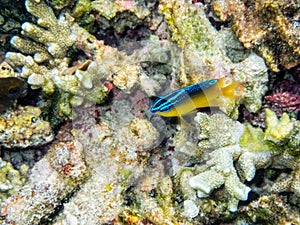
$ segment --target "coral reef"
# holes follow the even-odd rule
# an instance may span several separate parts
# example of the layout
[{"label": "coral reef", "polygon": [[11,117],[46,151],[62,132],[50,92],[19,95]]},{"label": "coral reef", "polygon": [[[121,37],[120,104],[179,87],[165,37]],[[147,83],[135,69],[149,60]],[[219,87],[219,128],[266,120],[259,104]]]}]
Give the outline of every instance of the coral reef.
[{"label": "coral reef", "polygon": [[[300,195],[300,182],[299,177],[300,169],[300,165],[299,154],[298,157],[294,157],[287,153],[284,154],[279,157],[281,158],[277,158],[275,162],[272,166],[274,168],[280,168],[278,169],[287,168],[292,170],[292,171],[288,173],[282,173],[275,181],[270,184],[269,190],[276,193],[289,192],[293,193],[296,197],[296,199],[299,199]],[[299,152],[299,147],[298,150]]]},{"label": "coral reef", "polygon": [[51,8],[46,5],[44,1],[37,2],[33,0],[26,0],[25,3],[27,11],[36,17],[39,18],[37,22],[38,26],[34,24],[28,22],[22,23],[22,34],[34,40],[35,42],[30,41],[16,36],[11,39],[11,44],[20,51],[26,54],[34,54],[33,60],[39,63],[55,58],[62,58],[66,55],[66,51],[73,45],[75,41],[75,37],[71,33],[69,24],[63,16],[58,20],[57,20]]},{"label": "coral reef", "polygon": [[21,106],[14,111],[8,111],[0,116],[0,141],[1,145],[10,148],[18,147],[25,148],[29,146],[39,146],[48,143],[54,139],[54,135],[50,126],[49,122],[45,121],[40,118],[41,110],[38,108],[30,106],[21,107]]},{"label": "coral reef", "polygon": [[11,163],[4,161],[0,158],[0,175],[1,173],[0,180],[0,205],[4,203],[8,197],[17,193],[22,186],[26,183],[28,174],[28,166],[24,164],[20,167],[20,170],[18,170],[14,169]]},{"label": "coral reef", "polygon": [[[292,140],[299,140],[299,122],[289,118],[287,114],[283,114],[279,120],[274,112],[268,109],[266,111],[266,120],[267,128],[264,133],[260,128],[255,128],[248,124],[242,125],[238,122],[230,121],[225,115],[221,115],[216,114],[209,117],[198,112],[195,121],[200,124],[199,135],[199,148],[214,149],[208,156],[201,156],[205,159],[208,158],[204,165],[194,169],[198,175],[194,176],[189,179],[189,183],[191,187],[197,190],[197,197],[204,198],[209,196],[213,190],[219,188],[223,183],[227,194],[227,202],[226,207],[231,211],[237,211],[238,200],[246,200],[249,192],[251,189],[243,184],[244,179],[250,181],[254,178],[256,169],[265,168],[271,165],[273,168],[288,168],[293,170],[287,178],[281,179],[272,185],[272,190],[282,191],[287,190],[299,195],[299,180],[297,178],[299,163],[297,159],[292,156],[300,150],[297,144],[292,147],[286,143]],[[193,193],[187,194],[187,199],[195,201]],[[223,128],[215,129],[221,123]],[[283,158],[278,161],[277,157]],[[224,140],[219,138],[224,136]]]},{"label": "coral reef", "polygon": [[[298,63],[295,37],[294,28],[289,27],[290,17],[297,14],[293,2],[284,6],[277,0],[270,7],[268,1],[263,3],[226,1],[201,2],[180,0],[162,1],[143,1],[81,0],[77,1],[61,0],[18,0],[26,3],[27,14],[21,21],[13,18],[16,29],[12,34],[11,45],[21,53],[14,52],[6,46],[6,62],[2,64],[0,81],[6,78],[22,81],[18,90],[22,90],[27,82],[33,90],[28,89],[28,96],[20,98],[19,92],[11,100],[12,107],[7,106],[6,112],[0,115],[1,171],[1,203],[0,218],[1,224],[173,224],[212,224],[235,223],[240,224],[279,222],[298,222],[299,190],[300,124],[297,117],[298,97],[297,82],[284,82],[274,85],[273,79],[282,80],[277,74],[269,74],[263,59],[250,50],[269,51],[270,55],[262,54],[275,72],[280,64],[288,68],[294,65],[288,58]],[[224,77],[240,82],[244,87],[237,91],[242,97],[236,101],[217,99],[223,102],[221,108],[209,107],[206,113],[194,112],[180,119],[159,117],[148,111],[155,96],[165,95],[173,90],[204,80]],[[244,25],[238,26],[241,18],[236,17],[246,10],[250,18],[261,11],[270,19],[271,38],[279,34],[271,45],[264,32],[266,19],[258,17],[246,23],[246,27],[258,24],[252,36],[243,35],[253,30],[241,30]],[[238,122],[240,108],[259,114],[266,126],[254,127],[247,121]],[[222,9],[237,6],[230,12],[217,12],[223,21],[232,13],[232,23],[224,24],[210,10],[218,11],[219,3],[223,3]],[[285,47],[275,55],[275,42],[279,40],[284,40],[278,47]],[[0,28],[2,33],[1,21],[9,19],[6,12],[0,12]],[[267,88],[274,87],[262,103]],[[297,81],[297,67],[291,73]],[[240,40],[242,45],[231,30],[232,25]],[[269,216],[273,208],[277,213],[274,217]],[[23,35],[15,35],[20,28]],[[287,113],[278,113],[275,108]],[[275,16],[279,25],[274,24]],[[294,49],[295,55],[288,54]]]},{"label": "coral reef", "polygon": [[265,136],[264,139],[267,140],[274,142],[274,143],[283,142],[287,141],[292,133],[292,132],[294,128],[294,122],[285,112],[281,117],[279,121],[275,113],[269,109],[266,109],[266,122],[267,128],[265,132]]},{"label": "coral reef", "polygon": [[[91,177],[81,187],[74,197],[64,204],[64,209],[57,224],[64,224],[68,221],[76,222],[77,221],[93,223],[104,223],[108,221],[115,221],[118,217],[119,212],[123,210],[122,203],[124,200],[124,193],[144,172],[144,167],[149,155],[149,150],[155,146],[158,134],[155,128],[148,121],[141,119],[134,119],[128,122],[121,119],[125,114],[112,111],[112,115],[107,115],[107,119],[112,118],[120,123],[110,123],[113,127],[109,126],[105,123],[96,124],[93,116],[84,116],[84,120],[78,116],[78,121],[74,125],[75,129],[74,132],[76,139],[82,142],[85,149],[89,149],[85,154],[86,161],[91,169]],[[76,129],[77,124],[82,126],[82,120],[86,131]],[[81,112],[86,115],[86,110]],[[110,204],[109,208],[104,204]],[[85,202],[84,199],[91,199]],[[130,112],[127,112],[130,116]]]},{"label": "coral reef", "polygon": [[216,0],[212,3],[214,12],[219,16],[222,21],[226,21],[231,20],[233,24],[232,27],[240,41],[244,44],[245,47],[253,49],[266,60],[267,63],[273,71],[279,71],[280,65],[281,65],[288,69],[293,67],[300,63],[300,53],[299,49],[300,43],[298,38],[299,34],[298,23],[297,18],[299,18],[298,1],[282,1],[282,0],[258,2],[254,1],[246,2],[234,0],[228,0],[224,1],[220,0]]},{"label": "coral reef", "polygon": [[[96,63],[89,61],[82,63],[78,62],[79,65],[69,68],[68,64],[70,60],[66,56],[67,51],[74,44],[76,40],[83,45],[91,35],[85,36],[86,31],[79,29],[75,24],[72,28],[70,21],[66,20],[66,15],[61,17],[57,20],[52,10],[43,1],[39,3],[30,0],[26,2],[27,10],[35,16],[39,18],[38,25],[27,23],[22,24],[23,34],[33,40],[21,38],[15,35],[11,41],[15,48],[26,54],[33,54],[33,57],[11,52],[6,53],[6,60],[14,66],[22,66],[21,77],[28,78],[28,82],[33,89],[42,88],[44,93],[48,95],[53,94],[58,87],[61,93],[58,105],[59,114],[64,117],[72,118],[72,108],[81,105],[84,99],[93,103],[101,103],[107,94],[107,90],[103,85],[100,80],[102,76],[98,76],[98,68]],[[47,61],[47,66],[40,63]]]},{"label": "coral reef", "polygon": [[224,184],[227,191],[230,196],[229,199],[228,206],[227,206],[230,211],[237,211],[238,201],[241,200],[247,200],[249,193],[251,189],[242,183],[237,175],[237,172],[233,166],[233,162],[235,159],[234,155],[239,155],[241,152],[237,146],[236,148],[232,147],[227,147],[216,150],[211,154],[210,153],[211,160],[207,162],[207,166],[210,166],[210,169],[199,174],[193,177],[188,181],[191,187],[197,190],[197,196],[200,198],[206,197],[215,189],[219,187]]},{"label": "coral reef", "polygon": [[[124,43],[123,38],[118,38],[117,35],[126,35],[130,39],[136,39],[137,41],[141,38],[138,36],[148,36],[150,32],[145,28],[138,28],[141,27],[146,27],[152,30],[156,29],[163,18],[157,15],[157,0],[149,1],[138,1],[134,0],[124,1],[100,0],[93,1],[87,0],[82,0],[77,2],[75,7],[73,9],[72,15],[80,25],[92,32],[96,32],[98,36],[102,38],[111,45]],[[114,38],[108,38],[106,33],[114,33]]]}]

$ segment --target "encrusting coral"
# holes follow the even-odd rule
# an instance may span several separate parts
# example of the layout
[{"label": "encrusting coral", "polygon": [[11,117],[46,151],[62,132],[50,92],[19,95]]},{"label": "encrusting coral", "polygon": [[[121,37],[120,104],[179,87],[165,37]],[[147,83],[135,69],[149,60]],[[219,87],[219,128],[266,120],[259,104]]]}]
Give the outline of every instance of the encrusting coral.
[{"label": "encrusting coral", "polygon": [[25,148],[31,146],[39,146],[48,143],[54,139],[54,135],[51,127],[49,122],[45,121],[40,118],[41,114],[41,110],[39,108],[30,106],[24,106],[26,107],[19,106],[19,108],[14,111],[8,111],[1,115],[0,116],[0,141],[1,145],[10,148],[18,147],[21,148]]},{"label": "encrusting coral", "polygon": [[19,170],[14,169],[11,163],[5,161],[0,158],[0,205],[4,204],[7,198],[14,194],[16,194],[19,190],[26,182],[27,180],[28,166],[24,164],[21,166]]},{"label": "encrusting coral", "polygon": [[282,0],[270,1],[246,1],[248,2],[233,0],[216,0],[212,3],[214,12],[219,16],[222,21],[226,21],[231,20],[233,24],[232,28],[235,31],[236,35],[246,48],[251,48],[264,58],[272,70],[278,72],[281,65],[288,69],[289,69],[300,63],[300,44],[299,39],[300,31],[297,24],[297,18],[299,18],[299,1],[286,1]]}]

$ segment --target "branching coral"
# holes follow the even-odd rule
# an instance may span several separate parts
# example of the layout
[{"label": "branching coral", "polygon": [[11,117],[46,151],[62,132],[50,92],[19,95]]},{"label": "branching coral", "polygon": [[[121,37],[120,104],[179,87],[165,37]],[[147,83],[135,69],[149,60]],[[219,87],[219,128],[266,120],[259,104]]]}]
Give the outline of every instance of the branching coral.
[{"label": "branching coral", "polygon": [[[59,111],[60,115],[68,118],[72,118],[72,107],[82,104],[84,100],[94,103],[101,103],[107,94],[107,90],[103,85],[101,81],[102,75],[99,76],[98,68],[96,63],[91,63],[88,61],[81,66],[76,66],[73,68],[68,68],[69,60],[66,56],[67,51],[75,42],[83,44],[90,41],[91,35],[85,36],[86,31],[78,27],[78,25],[73,25],[63,16],[57,21],[52,10],[42,1],[38,3],[34,1],[28,0],[26,3],[27,10],[34,15],[38,17],[38,26],[27,22],[22,25],[24,35],[31,39],[23,39],[19,37],[14,37],[11,41],[14,46],[25,54],[33,54],[33,57],[24,55],[20,53],[7,52],[5,59],[15,66],[23,66],[21,76],[28,79],[28,82],[33,89],[42,88],[45,94],[49,95],[54,93],[55,89],[60,89],[60,94]],[[47,66],[40,63],[47,60]]]},{"label": "branching coral", "polygon": [[70,25],[63,16],[58,20],[57,20],[51,8],[46,5],[44,1],[39,1],[39,3],[33,0],[26,0],[26,7],[27,11],[38,18],[37,25],[27,22],[22,24],[22,34],[34,40],[35,42],[30,41],[19,37],[14,37],[11,41],[12,45],[16,48],[22,52],[26,54],[34,54],[34,60],[39,63],[54,58],[61,58],[65,57],[66,53],[70,46],[74,44],[75,40],[75,36],[71,33],[70,29]]},{"label": "branching coral", "polygon": [[[203,124],[199,118],[203,117],[202,114],[198,114],[196,122],[197,121],[202,128],[199,134],[201,138],[199,144],[200,148],[206,147],[217,149],[209,154],[210,161],[209,159],[206,164],[197,169],[200,173],[189,180],[189,185],[197,190],[198,197],[202,198],[207,196],[215,189],[224,184],[229,196],[227,208],[231,211],[237,211],[238,200],[246,200],[251,189],[243,184],[243,179],[240,179],[238,175],[237,169],[234,164],[235,159],[239,166],[242,177],[251,180],[255,174],[255,170],[268,164],[271,155],[269,152],[253,153],[246,151],[239,146],[239,138],[243,133],[243,129],[242,125],[229,119],[224,115],[220,114],[216,114],[210,117],[206,116],[206,123]],[[221,123],[223,129],[218,129]]]},{"label": "branching coral", "polygon": [[[299,179],[297,179],[298,169],[298,161],[292,156],[296,156],[299,151],[299,145],[289,144],[291,142],[299,143],[299,130],[297,121],[290,119],[286,113],[279,120],[274,112],[266,110],[267,129],[264,133],[260,128],[254,128],[247,123],[241,131],[241,123],[231,121],[224,115],[213,115],[204,119],[202,114],[198,113],[196,120],[200,125],[199,136],[200,141],[198,145],[202,148],[213,148],[214,150],[208,154],[208,159],[205,164],[194,170],[199,174],[188,179],[191,187],[197,190],[197,194],[199,198],[207,197],[215,189],[219,188],[223,184],[226,191],[228,201],[226,205],[230,211],[237,211],[238,200],[246,200],[248,194],[251,189],[242,183],[244,180],[251,181],[255,175],[256,170],[260,168],[265,168],[271,165],[275,167],[277,161],[277,168],[279,160],[272,161],[285,154],[289,155],[281,166],[284,168],[289,168],[293,170],[289,177],[290,185],[282,180],[277,183],[272,187],[274,189],[289,190],[298,194]],[[214,129],[219,125],[223,124],[221,129]],[[190,200],[194,200],[190,194]],[[207,158],[204,154],[203,158]]]}]

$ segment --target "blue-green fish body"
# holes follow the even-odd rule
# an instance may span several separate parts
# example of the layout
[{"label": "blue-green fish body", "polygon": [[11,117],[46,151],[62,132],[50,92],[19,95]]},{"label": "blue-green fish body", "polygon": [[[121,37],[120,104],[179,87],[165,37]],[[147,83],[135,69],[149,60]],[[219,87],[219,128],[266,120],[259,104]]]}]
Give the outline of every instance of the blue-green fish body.
[{"label": "blue-green fish body", "polygon": [[240,84],[236,81],[231,82],[228,84],[228,78],[222,78],[220,79],[214,79],[201,82],[183,88],[172,92],[164,96],[157,98],[150,110],[153,113],[166,117],[180,117],[189,113],[199,108],[208,107],[214,105],[214,107],[217,103],[216,99],[220,96],[231,98],[237,98],[235,91]]}]

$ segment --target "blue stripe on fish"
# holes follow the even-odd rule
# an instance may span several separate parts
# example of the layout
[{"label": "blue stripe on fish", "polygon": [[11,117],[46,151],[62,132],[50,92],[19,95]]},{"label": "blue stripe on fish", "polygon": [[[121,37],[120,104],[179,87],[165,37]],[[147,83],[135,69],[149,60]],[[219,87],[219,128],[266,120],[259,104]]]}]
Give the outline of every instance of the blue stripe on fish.
[{"label": "blue stripe on fish", "polygon": [[159,112],[167,112],[169,111],[187,99],[191,97],[202,93],[207,89],[218,82],[217,78],[212,80],[209,80],[197,83],[193,85],[185,87],[181,89],[172,92],[164,96],[158,98],[154,103],[150,110],[152,113]]}]

